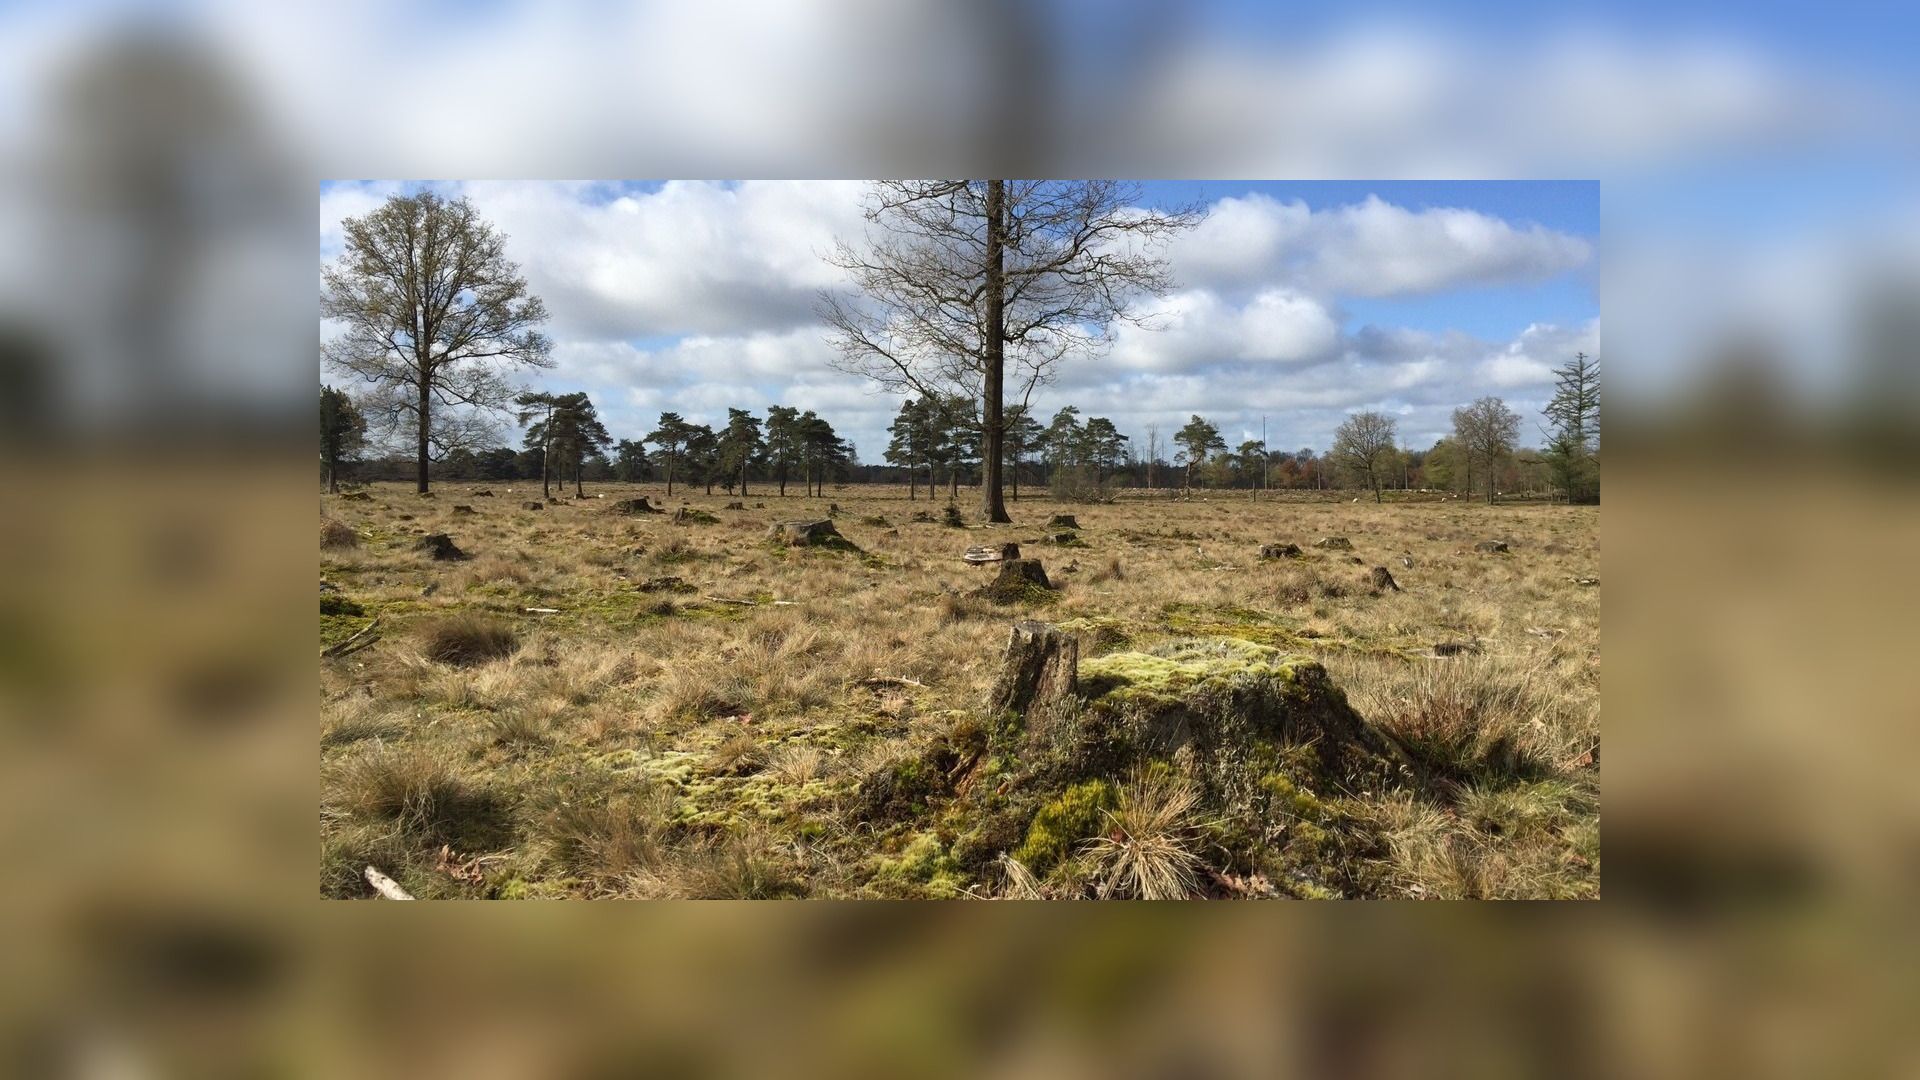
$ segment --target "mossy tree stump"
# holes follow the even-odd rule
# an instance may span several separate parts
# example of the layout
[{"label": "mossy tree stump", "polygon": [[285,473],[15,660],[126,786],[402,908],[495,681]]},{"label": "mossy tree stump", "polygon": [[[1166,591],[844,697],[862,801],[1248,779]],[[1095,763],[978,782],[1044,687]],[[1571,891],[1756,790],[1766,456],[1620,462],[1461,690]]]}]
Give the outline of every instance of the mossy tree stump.
[{"label": "mossy tree stump", "polygon": [[1289,543],[1263,545],[1259,551],[1259,557],[1266,560],[1288,558],[1299,558],[1302,554],[1302,550],[1297,544]]},{"label": "mossy tree stump", "polygon": [[990,715],[998,716],[1009,712],[1023,716],[1035,709],[1068,699],[1077,692],[1078,638],[1048,624],[1031,619],[1015,623],[1011,630],[1000,675],[989,696],[988,707]]},{"label": "mossy tree stump", "polygon": [[815,521],[794,521],[776,522],[770,527],[768,535],[770,539],[790,547],[851,547],[850,543],[838,531],[832,521],[823,519]]},{"label": "mossy tree stump", "polygon": [[1069,514],[1055,514],[1050,517],[1046,524],[1047,528],[1064,529],[1079,529],[1075,515]]},{"label": "mossy tree stump", "polygon": [[640,497],[618,501],[614,505],[613,510],[618,513],[629,514],[648,514],[665,512],[660,508],[653,507],[647,497]]},{"label": "mossy tree stump", "polygon": [[1020,558],[1002,561],[995,580],[980,590],[980,594],[996,603],[1010,603],[1024,601],[1047,601],[1053,598],[1053,587],[1040,560]]}]

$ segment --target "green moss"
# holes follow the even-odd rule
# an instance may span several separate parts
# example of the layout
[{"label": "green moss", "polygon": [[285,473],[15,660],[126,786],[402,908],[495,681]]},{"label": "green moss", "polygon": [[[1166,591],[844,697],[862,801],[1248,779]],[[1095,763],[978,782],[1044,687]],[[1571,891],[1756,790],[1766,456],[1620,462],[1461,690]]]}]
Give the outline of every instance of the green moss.
[{"label": "green moss", "polygon": [[959,896],[966,881],[960,867],[938,835],[932,832],[924,832],[915,835],[896,858],[882,859],[875,877],[875,881],[928,898],[947,899]]},{"label": "green moss", "polygon": [[1056,624],[1062,631],[1076,635],[1082,642],[1082,656],[1089,655],[1094,651],[1110,649],[1128,643],[1132,638],[1132,633],[1124,622],[1118,619],[1099,616],[1089,616],[1066,620]]},{"label": "green moss", "polygon": [[1190,636],[1235,638],[1294,652],[1347,652],[1413,659],[1426,653],[1425,643],[1409,638],[1369,638],[1324,636],[1288,622],[1284,616],[1242,606],[1211,608],[1185,603],[1171,603],[1162,610],[1168,631]]},{"label": "green moss", "polygon": [[362,605],[340,593],[320,593],[320,612],[321,616],[364,616],[364,609]]},{"label": "green moss", "polygon": [[1076,845],[1100,832],[1105,822],[1105,812],[1117,806],[1117,792],[1110,780],[1096,779],[1073,785],[1060,796],[1040,808],[1030,824],[1025,839],[1013,856],[1036,875],[1043,874],[1067,857]]},{"label": "green moss", "polygon": [[1082,689],[1092,699],[1107,699],[1113,703],[1176,704],[1183,702],[1195,689],[1205,683],[1248,678],[1269,678],[1291,683],[1302,661],[1269,646],[1241,639],[1226,638],[1203,641],[1176,642],[1153,651],[1116,653],[1082,660],[1079,671]]}]

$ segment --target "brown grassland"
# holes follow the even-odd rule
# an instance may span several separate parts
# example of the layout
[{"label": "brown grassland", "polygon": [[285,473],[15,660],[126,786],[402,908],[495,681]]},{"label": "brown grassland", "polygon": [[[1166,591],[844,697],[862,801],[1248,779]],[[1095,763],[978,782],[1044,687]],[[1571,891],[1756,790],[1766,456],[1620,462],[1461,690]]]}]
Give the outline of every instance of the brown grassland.
[{"label": "brown grassland", "polygon": [[[945,500],[908,502],[905,488],[846,486],[809,499],[758,484],[744,497],[641,485],[599,485],[531,511],[539,485],[444,483],[427,499],[400,485],[371,485],[366,499],[323,496],[321,646],[339,645],[379,618],[369,644],[321,661],[321,893],[332,898],[371,895],[362,870],[373,865],[418,897],[1595,897],[1599,895],[1599,509],[1444,500],[1372,501],[1211,491],[1180,501],[1135,490],[1106,505],[1061,505],[1023,490],[1012,526],[952,528],[938,520]],[[1428,783],[1351,789],[1279,770],[1266,772],[1258,821],[1202,808],[1177,761],[1010,801],[980,795],[1008,765],[985,705],[1012,623],[1029,617],[1062,625],[1079,636],[1082,662],[1231,639],[1320,663],[1357,712],[1413,754]],[[1058,594],[1003,606],[969,594],[993,575],[958,558],[967,546],[1008,540],[1044,562]],[[780,547],[766,538],[770,522],[828,515],[858,551]],[[614,512],[614,501],[639,495],[712,513],[712,524]],[[971,745],[974,776],[926,775],[929,747],[947,748],[942,767]],[[468,559],[436,562],[414,543],[425,533],[449,533]],[[1043,524],[1053,512],[1078,516],[1078,539],[1056,544]],[[1306,549],[1299,559],[1260,560],[1260,545],[1292,541]],[[1401,590],[1375,590],[1367,575],[1385,565]],[[1321,536],[1350,537],[1352,552],[1311,548]],[[1506,554],[1474,550],[1486,538],[1509,542]],[[1008,819],[981,824],[982,806]]]}]

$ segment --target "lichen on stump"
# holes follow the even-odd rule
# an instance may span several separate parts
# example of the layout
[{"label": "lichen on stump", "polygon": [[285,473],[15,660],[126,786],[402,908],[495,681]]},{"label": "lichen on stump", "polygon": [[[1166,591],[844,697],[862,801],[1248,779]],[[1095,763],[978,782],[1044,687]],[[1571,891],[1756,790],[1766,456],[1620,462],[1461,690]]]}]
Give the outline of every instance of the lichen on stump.
[{"label": "lichen on stump", "polygon": [[1020,602],[1049,603],[1057,597],[1041,562],[1035,559],[1018,558],[1002,561],[995,580],[978,591],[978,595],[995,603],[1015,603]]},{"label": "lichen on stump", "polygon": [[857,546],[840,534],[832,521],[823,519],[814,521],[794,521],[776,522],[770,527],[768,536],[771,541],[789,547],[826,548],[836,550],[859,551]]}]

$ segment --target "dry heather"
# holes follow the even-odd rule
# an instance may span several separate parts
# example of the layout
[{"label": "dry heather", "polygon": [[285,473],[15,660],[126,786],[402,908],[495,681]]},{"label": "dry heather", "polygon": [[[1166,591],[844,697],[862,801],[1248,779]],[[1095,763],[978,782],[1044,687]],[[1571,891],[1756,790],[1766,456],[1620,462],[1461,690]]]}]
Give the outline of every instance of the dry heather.
[{"label": "dry heather", "polygon": [[[1135,493],[1111,505],[1013,504],[1014,526],[947,528],[940,505],[908,502],[904,488],[832,487],[824,498],[781,497],[763,486],[742,497],[611,484],[534,512],[525,484],[445,484],[432,501],[379,484],[365,501],[323,497],[324,511],[358,546],[322,545],[322,646],[344,642],[379,617],[372,643],[321,661],[322,893],[368,896],[361,869],[374,864],[418,897],[1170,896],[1596,897],[1599,893],[1599,565],[1597,509],[1538,505],[1488,507],[1461,501],[1370,502],[1213,492],[1182,502]],[[1399,741],[1430,776],[1423,790],[1281,792],[1297,821],[1273,841],[1273,860],[1222,855],[1221,826],[1177,778],[1134,770],[1066,791],[1022,820],[988,825],[960,818],[989,797],[966,786],[1001,763],[984,705],[1011,622],[1028,616],[1059,624],[1079,635],[1083,659],[1190,639],[1241,639],[1322,662],[1359,714]],[[976,593],[994,574],[959,559],[966,546],[1009,541],[1040,561],[1059,593],[1004,605]],[[786,547],[767,538],[772,521],[826,517],[830,500],[853,550]],[[1327,841],[1314,867],[1293,868],[1288,854],[1334,819],[1369,842]],[[438,563],[412,545],[425,533],[449,533],[472,560]],[[1062,544],[1044,524],[1054,512],[1074,513],[1081,528]],[[617,514],[615,501],[646,495],[667,514]],[[1261,546],[1292,542],[1299,557],[1260,559]],[[717,520],[675,523],[671,512],[684,504]],[[1373,586],[1374,566],[1387,566],[1400,591]],[[1349,538],[1351,551],[1312,546],[1328,535]],[[1488,538],[1509,542],[1505,555],[1475,551]]]}]

